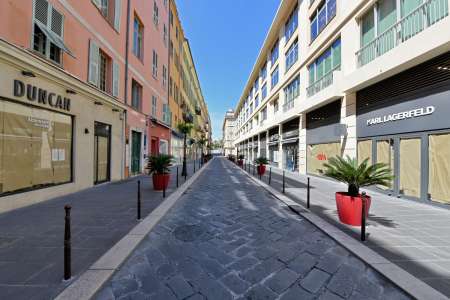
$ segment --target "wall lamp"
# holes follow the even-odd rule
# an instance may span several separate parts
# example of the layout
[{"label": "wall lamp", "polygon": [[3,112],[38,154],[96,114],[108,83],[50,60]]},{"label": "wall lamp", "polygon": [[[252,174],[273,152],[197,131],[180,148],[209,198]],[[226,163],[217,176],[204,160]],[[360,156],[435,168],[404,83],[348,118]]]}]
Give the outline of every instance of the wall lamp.
[{"label": "wall lamp", "polygon": [[99,101],[95,101],[94,104],[97,105],[102,106],[103,104],[103,103]]},{"label": "wall lamp", "polygon": [[36,77],[34,73],[30,71],[26,71],[24,70],[21,72],[23,76],[30,77]]},{"label": "wall lamp", "polygon": [[66,91],[67,94],[75,94],[73,95],[77,94],[74,90],[68,89]]},{"label": "wall lamp", "polygon": [[120,110],[116,108],[113,108],[112,111],[115,112],[119,112]]}]

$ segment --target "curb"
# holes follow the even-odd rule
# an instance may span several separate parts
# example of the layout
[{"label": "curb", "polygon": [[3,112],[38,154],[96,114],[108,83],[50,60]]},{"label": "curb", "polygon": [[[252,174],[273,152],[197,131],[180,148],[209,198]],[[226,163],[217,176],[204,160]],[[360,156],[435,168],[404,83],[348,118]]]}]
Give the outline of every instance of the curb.
[{"label": "curb", "polygon": [[208,167],[209,163],[207,163],[176,190],[171,194],[154,210],[138,224],[118,242],[101,257],[95,262],[85,271],[71,284],[63,290],[60,294],[56,296],[55,300],[72,300],[91,299],[103,286],[119,268],[140,243],[154,227],[168,212],[181,197],[184,193],[197,179],[204,171]]},{"label": "curb", "polygon": [[360,242],[351,237],[335,226],[329,223],[320,217],[310,212],[288,197],[265,183],[252,176],[237,166],[232,164],[236,168],[238,169],[254,182],[265,189],[289,208],[310,222],[317,227],[343,247],[386,278],[414,299],[423,300],[427,300],[431,299],[436,300],[450,299],[427,284],[388,260]]}]

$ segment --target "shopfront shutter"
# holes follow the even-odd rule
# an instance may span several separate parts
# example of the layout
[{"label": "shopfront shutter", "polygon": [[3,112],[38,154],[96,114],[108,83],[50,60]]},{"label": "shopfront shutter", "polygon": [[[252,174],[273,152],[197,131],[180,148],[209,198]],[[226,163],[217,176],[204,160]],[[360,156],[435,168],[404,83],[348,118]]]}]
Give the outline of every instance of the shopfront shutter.
[{"label": "shopfront shutter", "polygon": [[114,24],[114,28],[119,32],[120,32],[120,28],[121,12],[121,0],[115,0],[115,9]]},{"label": "shopfront shutter", "polygon": [[112,85],[112,90],[113,96],[118,97],[119,95],[119,77],[120,79],[119,72],[119,66],[117,62],[115,61],[113,61],[113,67],[112,78],[113,76]]},{"label": "shopfront shutter", "polygon": [[92,40],[90,40],[89,47],[89,65],[88,78],[88,82],[96,86],[98,86],[99,82],[99,48],[97,44]]}]

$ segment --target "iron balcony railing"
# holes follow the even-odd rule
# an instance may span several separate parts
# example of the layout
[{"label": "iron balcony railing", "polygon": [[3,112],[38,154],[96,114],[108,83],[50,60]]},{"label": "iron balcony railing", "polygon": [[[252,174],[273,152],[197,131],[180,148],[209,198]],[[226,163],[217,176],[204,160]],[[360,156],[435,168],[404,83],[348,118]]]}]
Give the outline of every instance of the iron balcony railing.
[{"label": "iron balcony railing", "polygon": [[386,53],[424,30],[428,27],[438,22],[448,16],[449,13],[448,0],[426,0],[426,1],[400,20],[378,36],[371,42],[356,52],[358,68],[372,61],[376,58]]},{"label": "iron balcony railing", "polygon": [[340,70],[340,65],[338,65],[319,79],[314,82],[308,87],[307,88],[307,97],[310,97],[316,94],[327,87],[333,84],[333,73],[336,71]]},{"label": "iron balcony railing", "polygon": [[286,112],[294,107],[294,100],[292,100],[288,102],[284,104],[283,105],[283,112]]},{"label": "iron balcony railing", "polygon": [[286,132],[282,134],[283,139],[298,138],[299,136],[299,129],[294,129],[296,130],[293,130]]}]

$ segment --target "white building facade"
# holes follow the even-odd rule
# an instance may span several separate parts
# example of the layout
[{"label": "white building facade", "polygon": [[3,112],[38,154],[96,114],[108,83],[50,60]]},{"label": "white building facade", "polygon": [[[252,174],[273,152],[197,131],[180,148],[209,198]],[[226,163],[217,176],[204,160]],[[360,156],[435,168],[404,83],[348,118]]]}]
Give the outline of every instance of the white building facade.
[{"label": "white building facade", "polygon": [[235,155],[236,153],[235,147],[234,145],[235,135],[235,131],[236,119],[234,115],[234,111],[232,110],[228,110],[225,115],[222,129],[223,133],[223,154],[226,156],[231,155]]},{"label": "white building facade", "polygon": [[385,192],[396,196],[450,204],[450,119],[446,116],[450,109],[450,33],[449,0],[313,0],[306,1],[282,0],[235,111],[236,123],[234,145],[237,152],[250,160],[265,155],[274,166],[303,174],[322,176],[323,166],[331,156],[345,155],[389,164],[396,178]]}]

